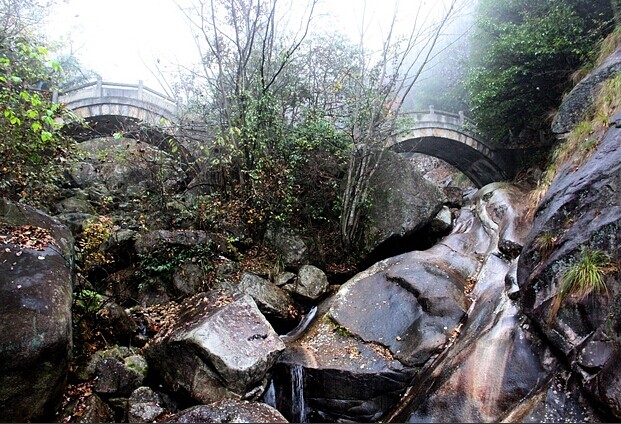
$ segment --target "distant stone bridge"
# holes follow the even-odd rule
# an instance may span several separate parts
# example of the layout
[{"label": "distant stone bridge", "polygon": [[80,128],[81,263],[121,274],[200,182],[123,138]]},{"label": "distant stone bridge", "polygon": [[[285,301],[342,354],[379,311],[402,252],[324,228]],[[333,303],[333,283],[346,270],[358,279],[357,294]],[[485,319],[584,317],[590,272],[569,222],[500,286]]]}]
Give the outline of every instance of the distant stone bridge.
[{"label": "distant stone bridge", "polygon": [[136,84],[125,84],[99,80],[78,86],[63,93],[53,92],[53,101],[65,104],[70,109],[78,116],[84,119],[88,126],[84,127],[77,125],[70,126],[66,129],[72,137],[80,142],[98,137],[111,136],[117,132],[155,146],[165,151],[171,152],[179,147],[173,148],[170,140],[174,139],[173,128],[177,122],[180,114],[177,102],[173,99],[146,87],[141,80]]},{"label": "distant stone bridge", "polygon": [[99,80],[78,86],[63,93],[54,95],[54,101],[63,103],[77,115],[85,119],[101,116],[122,116],[132,118],[155,126],[176,121],[179,115],[178,103],[173,99],[144,86],[143,81],[139,81],[138,84],[127,84],[108,82]]},{"label": "distant stone bridge", "polygon": [[[63,103],[77,115],[85,119],[90,127],[85,129],[77,126],[69,130],[77,142],[121,132],[127,136],[136,138],[168,152],[172,150],[170,140],[175,138],[174,128],[179,121],[180,111],[178,104],[172,98],[145,87],[141,81],[137,84],[125,84],[105,82],[100,79],[71,89],[60,95],[54,93],[54,101]],[[522,152],[517,150],[495,149],[486,144],[476,133],[476,124],[461,113],[455,114],[435,110],[431,107],[429,111],[406,114],[412,121],[407,130],[395,135],[386,141],[386,147],[398,153],[407,154],[420,153],[440,158],[464,173],[478,188],[492,182],[505,180],[514,176],[521,160]]]},{"label": "distant stone bridge", "polygon": [[515,175],[521,159],[522,150],[495,149],[486,144],[476,133],[476,124],[471,120],[465,117],[462,112],[455,114],[447,112],[435,111],[432,106],[429,111],[407,113],[406,117],[411,119],[411,123],[407,126],[408,130],[399,133],[387,140],[385,146],[398,153],[407,154],[420,153],[439,158],[452,165],[463,173],[479,188],[492,182],[507,180]]}]

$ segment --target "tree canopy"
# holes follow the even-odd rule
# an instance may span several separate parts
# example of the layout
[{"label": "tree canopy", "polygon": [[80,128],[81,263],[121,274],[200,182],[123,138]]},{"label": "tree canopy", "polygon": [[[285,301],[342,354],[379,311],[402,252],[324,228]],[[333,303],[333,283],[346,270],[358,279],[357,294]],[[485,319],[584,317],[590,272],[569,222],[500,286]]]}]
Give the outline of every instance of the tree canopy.
[{"label": "tree canopy", "polygon": [[563,93],[571,87],[571,74],[588,61],[597,41],[603,38],[612,28],[613,10],[609,0],[481,0],[478,5],[476,26],[472,39],[473,48],[469,76],[467,83],[471,99],[471,112],[481,131],[493,142],[505,143],[512,139],[521,138],[520,144],[538,139],[538,132],[549,127],[549,116],[558,105]]},{"label": "tree canopy", "polygon": [[29,11],[38,4],[34,2],[10,2],[4,2],[1,9],[2,25],[0,29],[0,111],[0,195],[13,199],[35,200],[52,193],[55,181],[62,176],[63,168],[67,159],[71,154],[71,141],[65,138],[60,131],[63,118],[68,118],[68,113],[61,105],[52,103],[50,91],[60,78],[61,68],[58,62],[49,60],[48,51],[36,35],[28,31],[28,26],[22,17],[23,9]]}]

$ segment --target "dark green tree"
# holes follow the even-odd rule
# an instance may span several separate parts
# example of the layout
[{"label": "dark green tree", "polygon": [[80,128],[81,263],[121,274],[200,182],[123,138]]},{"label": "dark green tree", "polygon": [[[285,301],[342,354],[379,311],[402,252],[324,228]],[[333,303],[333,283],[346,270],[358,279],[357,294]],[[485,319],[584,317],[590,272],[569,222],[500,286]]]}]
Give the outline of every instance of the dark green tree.
[{"label": "dark green tree", "polygon": [[471,99],[471,112],[479,127],[489,140],[495,143],[517,142],[521,144],[537,143],[540,131],[549,128],[549,117],[558,105],[562,96],[571,86],[571,74],[590,59],[590,55],[596,45],[612,28],[613,11],[610,0],[481,0],[478,6],[476,26],[473,36],[472,63],[467,84]]}]

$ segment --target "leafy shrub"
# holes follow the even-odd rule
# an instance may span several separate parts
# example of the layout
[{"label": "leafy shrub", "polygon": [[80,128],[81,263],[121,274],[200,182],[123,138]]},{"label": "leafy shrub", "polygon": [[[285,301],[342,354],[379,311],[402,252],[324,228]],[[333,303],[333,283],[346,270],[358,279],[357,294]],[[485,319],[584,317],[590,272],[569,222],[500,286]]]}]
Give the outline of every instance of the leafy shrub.
[{"label": "leafy shrub", "polygon": [[93,290],[87,289],[82,289],[74,293],[74,302],[76,307],[80,308],[83,313],[95,313],[104,306],[105,300],[103,296],[97,292]]},{"label": "leafy shrub", "polygon": [[211,245],[197,245],[189,247],[188,246],[170,245],[146,254],[140,254],[138,257],[137,272],[135,276],[139,285],[150,285],[164,283],[170,280],[175,270],[186,261],[193,263],[201,267],[204,272],[209,272],[213,270],[212,262],[215,256],[215,253]]},{"label": "leafy shrub", "polygon": [[94,268],[104,266],[113,262],[113,258],[101,249],[110,236],[112,231],[113,223],[111,219],[102,215],[100,217],[89,222],[77,239],[77,245],[80,256],[82,267],[84,271],[88,271]]},{"label": "leafy shrub", "polygon": [[73,155],[73,142],[61,133],[63,122],[74,118],[72,114],[60,105],[51,102],[51,95],[49,91],[61,71],[59,64],[47,61],[47,49],[34,45],[26,38],[5,38],[0,48],[0,195],[13,199],[23,199],[34,202],[47,197],[54,193],[55,183],[62,178],[63,169]]}]

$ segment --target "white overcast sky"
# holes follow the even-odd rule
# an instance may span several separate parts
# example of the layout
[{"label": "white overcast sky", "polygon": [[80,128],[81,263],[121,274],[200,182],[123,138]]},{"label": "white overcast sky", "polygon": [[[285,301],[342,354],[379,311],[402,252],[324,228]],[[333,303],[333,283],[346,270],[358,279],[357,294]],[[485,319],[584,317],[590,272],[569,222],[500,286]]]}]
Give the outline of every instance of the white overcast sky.
[{"label": "white overcast sky", "polygon": [[[189,28],[173,0],[66,0],[55,8],[49,19],[46,32],[51,39],[70,39],[73,50],[83,65],[96,71],[107,81],[134,83],[141,79],[149,86],[155,89],[160,88],[157,80],[150,72],[157,59],[163,65],[174,63],[190,64],[196,61],[196,51]],[[353,37],[357,37],[362,19],[362,12],[366,3],[365,17],[369,23],[369,32],[373,34],[376,42],[382,38],[382,30],[388,27],[394,5],[399,0],[320,0],[319,17],[320,26],[339,30]],[[401,23],[407,23],[415,9],[422,3],[435,4],[438,0],[400,0]],[[302,4],[304,0],[293,0],[294,5]]]}]

